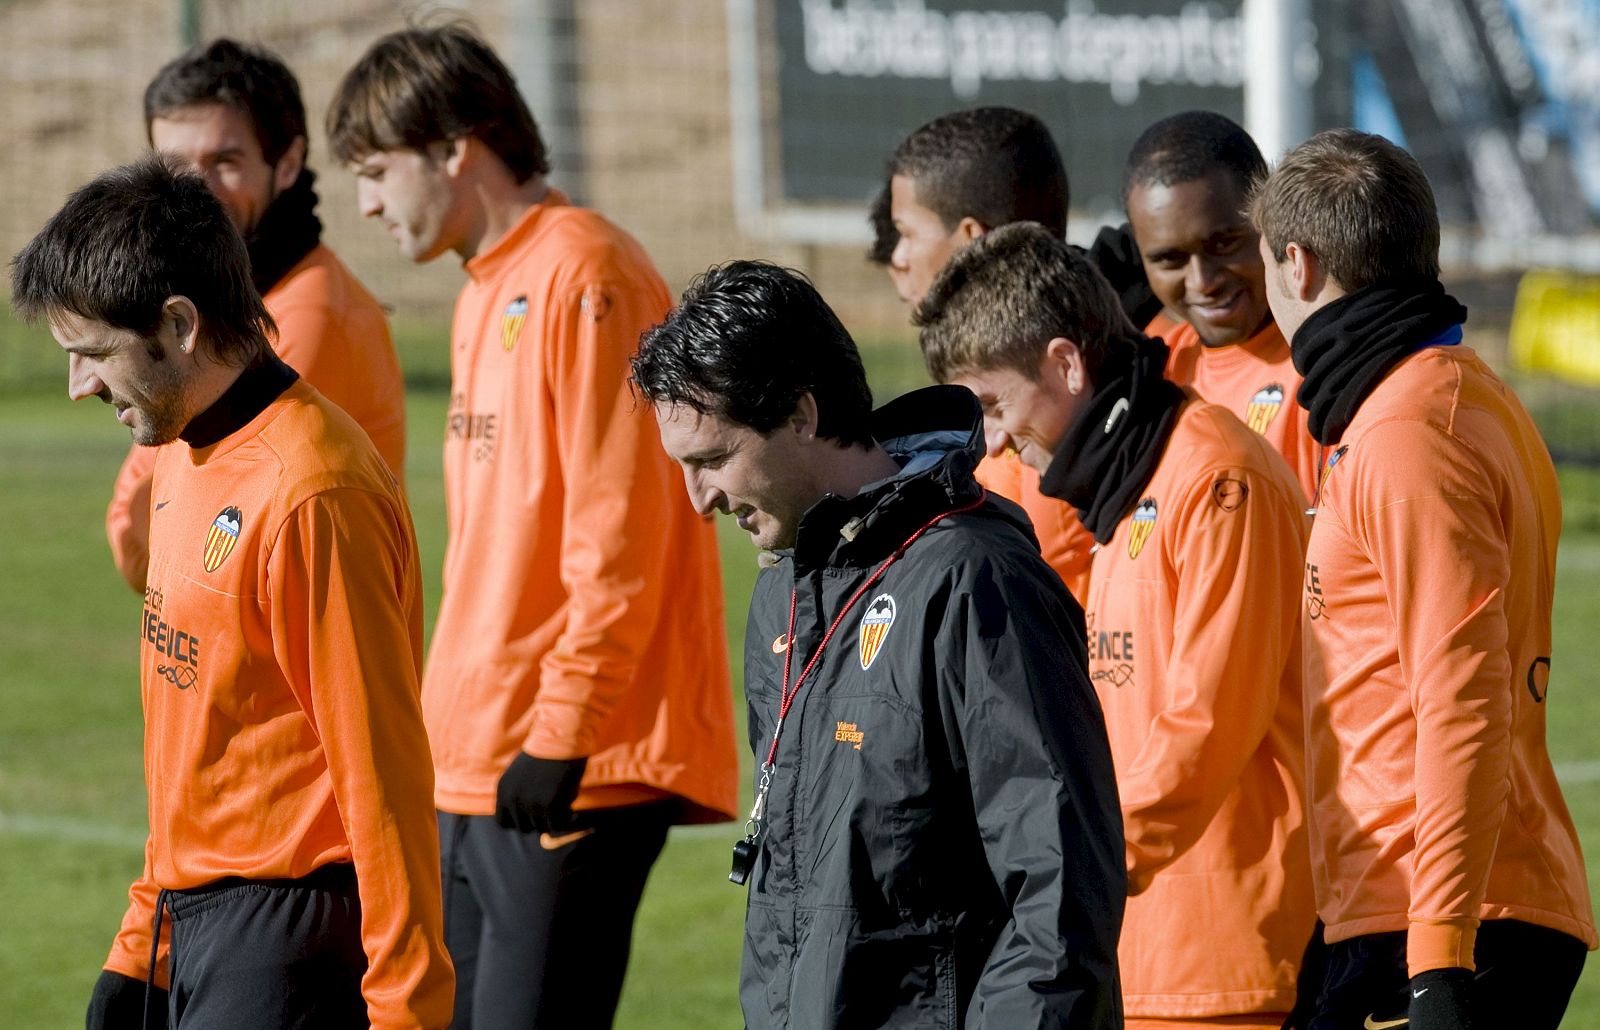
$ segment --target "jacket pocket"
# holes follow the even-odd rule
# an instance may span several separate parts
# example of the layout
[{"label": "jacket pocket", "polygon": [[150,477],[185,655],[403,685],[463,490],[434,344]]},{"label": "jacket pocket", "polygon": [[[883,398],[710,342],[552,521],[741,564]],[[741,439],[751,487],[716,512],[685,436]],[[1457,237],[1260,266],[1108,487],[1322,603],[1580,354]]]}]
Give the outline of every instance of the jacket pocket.
[{"label": "jacket pocket", "polygon": [[792,1030],[867,1030],[871,1028],[957,1028],[960,1009],[951,929],[939,921],[867,927],[855,912],[839,909],[821,909],[799,913],[798,944],[789,1006]]}]

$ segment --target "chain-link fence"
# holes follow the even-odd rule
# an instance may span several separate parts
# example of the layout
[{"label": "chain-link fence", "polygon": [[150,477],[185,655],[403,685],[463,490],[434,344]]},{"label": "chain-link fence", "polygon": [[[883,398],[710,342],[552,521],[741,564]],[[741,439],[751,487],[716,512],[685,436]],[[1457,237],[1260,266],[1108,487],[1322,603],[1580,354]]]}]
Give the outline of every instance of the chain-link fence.
[{"label": "chain-link fence", "polygon": [[[0,39],[6,40],[6,59],[0,62],[0,124],[10,145],[0,151],[0,255],[13,255],[73,189],[107,167],[132,159],[147,147],[141,107],[143,88],[159,67],[184,49],[185,39],[224,35],[267,46],[284,59],[300,79],[311,126],[310,164],[317,173],[325,238],[391,310],[409,379],[430,383],[448,374],[442,332],[463,277],[449,256],[419,268],[398,257],[387,234],[357,217],[353,177],[330,161],[322,130],[323,115],[339,77],[374,39],[411,21],[463,15],[473,22],[513,69],[552,147],[553,182],[637,235],[675,288],[712,263],[736,256],[768,257],[807,269],[850,325],[870,336],[904,328],[904,314],[881,276],[864,263],[861,246],[807,247],[747,239],[739,231],[734,204],[726,5],[722,0],[474,0],[451,9],[381,0],[321,0],[313,4],[273,0],[0,0]],[[5,318],[0,304],[0,390],[60,381],[61,364],[42,331],[25,331]]]},{"label": "chain-link fence", "polygon": [[[739,217],[734,109],[756,110],[764,125],[779,117],[772,97],[744,97],[751,85],[733,73],[752,55],[737,52],[739,10],[771,11],[773,6],[723,0],[463,0],[456,8],[381,0],[323,0],[311,5],[280,0],[0,0],[0,36],[7,44],[0,66],[0,124],[10,145],[0,150],[0,257],[14,254],[73,188],[107,167],[131,159],[147,148],[140,101],[148,79],[191,40],[226,35],[271,47],[298,73],[305,98],[326,239],[390,309],[408,379],[414,384],[439,384],[449,376],[443,334],[462,275],[449,256],[419,268],[398,257],[387,234],[358,218],[351,174],[331,163],[320,125],[337,79],[374,39],[411,21],[460,16],[471,19],[513,69],[551,145],[554,182],[637,235],[675,288],[709,265],[736,256],[769,257],[807,270],[859,338],[891,343],[870,357],[883,396],[921,381],[905,314],[881,273],[864,262],[862,244],[806,244],[751,238]],[[1600,394],[1577,386],[1536,386],[1530,403],[1562,459],[1600,465],[1600,418],[1592,417]],[[22,330],[0,306],[0,392],[61,383],[62,360],[41,330]],[[1473,313],[1473,339],[1501,368],[1515,276],[1446,276]],[[1090,159],[1062,140],[1069,167]]]}]

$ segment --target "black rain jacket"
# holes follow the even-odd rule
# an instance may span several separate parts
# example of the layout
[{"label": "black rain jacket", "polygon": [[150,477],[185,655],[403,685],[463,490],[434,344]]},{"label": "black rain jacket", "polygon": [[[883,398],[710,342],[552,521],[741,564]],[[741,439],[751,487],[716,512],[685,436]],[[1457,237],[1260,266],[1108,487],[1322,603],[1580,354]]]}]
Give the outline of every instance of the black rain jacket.
[{"label": "black rain jacket", "polygon": [[[1086,673],[1083,612],[1041,557],[1026,516],[1011,503],[990,497],[973,511],[942,520],[913,544],[851,608],[795,699],[780,739],[757,863],[750,882],[741,986],[743,1015],[751,1030],[896,1027],[1017,1029],[1122,1027],[1116,953],[1126,891],[1121,820],[1103,717]],[[804,514],[793,551],[777,552],[755,586],[745,641],[750,737],[758,767],[766,757],[778,711],[786,649],[796,678],[847,600],[908,537],[935,515],[970,504],[982,493],[971,472],[982,453],[981,414],[971,393],[957,387],[934,387],[904,396],[874,414],[875,435],[903,467],[901,474],[848,498],[829,495]],[[788,628],[792,589],[796,608],[792,640]]]}]

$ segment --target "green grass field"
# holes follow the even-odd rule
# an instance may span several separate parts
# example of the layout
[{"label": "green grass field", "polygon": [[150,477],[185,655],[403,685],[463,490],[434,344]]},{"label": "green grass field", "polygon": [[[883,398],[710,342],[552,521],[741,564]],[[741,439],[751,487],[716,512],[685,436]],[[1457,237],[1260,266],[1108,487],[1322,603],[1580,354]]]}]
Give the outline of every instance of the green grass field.
[{"label": "green grass field", "polygon": [[[117,579],[101,533],[104,501],[128,437],[100,404],[70,405],[58,386],[49,395],[32,388],[0,392],[0,897],[0,1024],[11,1030],[80,1026],[84,1002],[124,907],[126,887],[139,870],[144,819],[139,702],[134,641],[140,601]],[[632,1028],[714,1030],[741,1026],[735,994],[743,893],[725,881],[728,851],[735,828],[676,830],[646,892],[618,1026]],[[1591,884],[1600,878],[1600,693],[1587,687],[1600,655],[1600,536],[1572,532],[1563,543],[1551,696],[1551,747],[1571,776],[1567,795],[1589,848]],[[439,455],[446,396],[440,391],[417,391],[411,398],[409,483],[429,585],[428,621],[436,604],[443,521]],[[731,650],[735,656],[755,567],[749,543],[735,530],[723,536]],[[1564,1025],[1600,1028],[1600,972],[1592,964]],[[898,352],[871,366],[884,397],[917,382],[916,366]],[[1600,476],[1575,474],[1566,478],[1571,509],[1594,512]]]}]

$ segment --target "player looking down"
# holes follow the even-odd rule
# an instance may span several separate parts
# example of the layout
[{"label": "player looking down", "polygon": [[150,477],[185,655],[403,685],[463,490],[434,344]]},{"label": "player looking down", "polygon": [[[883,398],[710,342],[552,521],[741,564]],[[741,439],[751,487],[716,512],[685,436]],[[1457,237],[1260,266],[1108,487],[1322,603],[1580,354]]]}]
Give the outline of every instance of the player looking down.
[{"label": "player looking down", "polygon": [[432,777],[417,685],[421,643],[421,578],[409,511],[394,476],[359,425],[276,357],[267,339],[274,326],[252,282],[245,244],[205,182],[152,157],[104,174],[74,193],[13,262],[13,304],[26,319],[44,319],[69,358],[69,395],[110,403],[138,446],[159,450],[139,660],[149,824],[145,866],[88,1007],[89,1030],[177,1027],[379,1026],[442,1030],[450,1020],[453,974],[444,950]]},{"label": "player looking down", "polygon": [[1294,1001],[1296,968],[1314,922],[1301,797],[1303,752],[1297,603],[1304,534],[1301,493],[1282,458],[1230,413],[1165,380],[1166,347],[1137,333],[1107,282],[1083,256],[1038,224],[1019,224],[995,229],[954,255],[916,311],[925,359],[935,380],[969,386],[983,405],[989,453],[1012,449],[1041,475],[1042,493],[1072,503],[1096,543],[1086,611],[1089,671],[1104,710],[1120,796],[1130,897],[1119,950],[1128,1027],[1146,1029],[1219,1026],[1277,1028]]},{"label": "player looking down", "polygon": [[[200,175],[220,201],[248,247],[251,278],[277,328],[271,341],[279,356],[362,426],[394,474],[403,478],[405,427],[403,380],[385,317],[378,303],[321,239],[313,172],[306,167],[307,133],[299,86],[291,71],[271,52],[220,38],[188,52],[164,66],[147,86],[144,98],[145,124],[151,147]],[[116,567],[136,593],[146,586],[154,449],[134,445],[120,470],[106,514],[106,530]]]},{"label": "player looking down", "polygon": [[937,387],[906,395],[874,413],[860,358],[848,333],[807,280],[772,265],[733,261],[696,279],[666,321],[648,333],[633,364],[634,382],[654,407],[667,452],[680,463],[690,499],[702,514],[731,513],[765,553],[746,632],[745,680],[758,776],[756,809],[736,852],[733,878],[750,885],[740,994],[745,1022],[752,1030],[914,1026],[1111,1028],[1121,1025],[1114,950],[1125,890],[1114,786],[1101,718],[1084,674],[1081,612],[1038,552],[1019,509],[989,497],[971,476],[981,452],[980,412],[967,392]]},{"label": "player looking down", "polygon": [[448,943],[460,978],[454,1029],[608,1027],[620,995],[638,902],[671,824],[725,820],[733,815],[737,769],[715,529],[690,508],[649,412],[635,404],[626,381],[640,333],[666,315],[671,296],[639,243],[594,212],[574,206],[548,182],[545,145],[508,69],[482,40],[460,24],[400,31],[378,40],[345,76],[327,117],[331,147],[355,171],[361,213],[382,221],[405,256],[422,263],[453,252],[467,272],[451,329],[452,398],[443,454],[448,533],[442,597],[424,678],[423,701],[436,765]]},{"label": "player looking down", "polygon": [[[1069,192],[1067,171],[1049,129],[1034,115],[1008,107],[985,107],[948,113],[918,128],[900,143],[889,163],[889,225],[876,228],[877,250],[894,233],[887,270],[900,298],[913,309],[950,258],[962,247],[994,228],[1017,221],[1037,221],[1063,240],[1066,234]],[[1070,506],[1039,494],[1037,473],[1010,453],[986,457],[976,473],[983,485],[1020,504],[1033,522],[1044,556],[1080,601],[1085,600],[1092,542]],[[1107,275],[1127,285],[1125,298],[1142,326],[1161,308],[1145,281],[1126,227],[1102,231],[1090,253]]]}]

